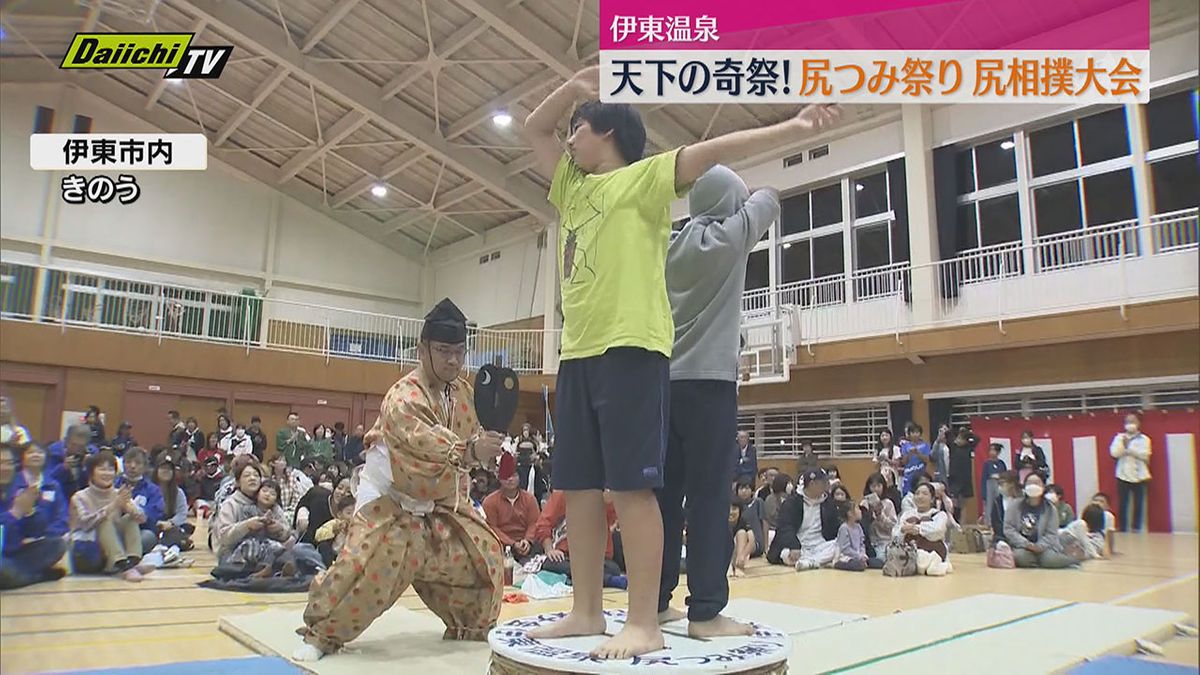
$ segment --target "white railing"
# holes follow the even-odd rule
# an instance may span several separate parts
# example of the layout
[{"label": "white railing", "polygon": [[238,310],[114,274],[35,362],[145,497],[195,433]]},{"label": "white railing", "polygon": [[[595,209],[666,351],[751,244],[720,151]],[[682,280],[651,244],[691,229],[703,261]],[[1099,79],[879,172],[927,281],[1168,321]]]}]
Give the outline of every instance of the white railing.
[{"label": "white railing", "polygon": [[[317,356],[415,364],[417,360],[415,349],[423,322],[418,319],[259,297],[252,290],[239,294],[165,284],[131,281],[116,277],[5,262],[0,264],[0,318],[54,324],[62,326],[111,331],[167,339],[182,339],[236,345],[246,348],[312,354]],[[475,369],[485,363],[500,363],[522,373],[543,373],[543,330],[507,330],[473,329],[469,335],[467,365]]]},{"label": "white railing", "polygon": [[[1029,244],[1004,244],[961,253],[953,259],[915,266],[904,263],[788,284],[774,290],[758,289],[743,295],[743,321],[760,321],[788,312],[793,318],[792,345],[810,349],[821,342],[886,335],[902,340],[902,333],[940,326],[1004,321],[1009,319],[1107,307],[1193,296],[1198,292],[1200,229],[1197,208],[1154,216],[1146,225],[1124,222],[1042,237]],[[186,339],[325,356],[413,364],[421,322],[417,319],[258,297],[253,291],[236,293],[138,281],[55,268],[0,262],[0,318],[153,336],[157,339]],[[523,373],[554,372],[556,361],[543,347],[558,348],[559,330],[547,338],[542,330],[478,330],[471,332],[467,362],[472,367],[498,362]]]}]

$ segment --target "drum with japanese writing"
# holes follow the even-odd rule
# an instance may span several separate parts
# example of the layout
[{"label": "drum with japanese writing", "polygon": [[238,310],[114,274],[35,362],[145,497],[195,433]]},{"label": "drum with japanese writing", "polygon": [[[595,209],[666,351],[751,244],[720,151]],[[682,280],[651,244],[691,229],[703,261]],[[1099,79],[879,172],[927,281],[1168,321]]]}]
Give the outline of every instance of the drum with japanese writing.
[{"label": "drum with japanese writing", "polygon": [[[732,673],[756,675],[778,675],[787,673],[787,660],[792,647],[789,635],[749,620],[756,630],[754,635],[696,640],[687,635],[685,621],[663,626],[666,649],[623,661],[605,661],[590,656],[590,652],[608,636],[594,636],[545,640],[530,638],[527,631],[563,618],[566,612],[552,612],[508,621],[491,630],[488,639],[492,652],[489,674],[494,675],[545,675],[567,673]],[[626,619],[624,608],[605,611],[609,635],[617,634]]]}]

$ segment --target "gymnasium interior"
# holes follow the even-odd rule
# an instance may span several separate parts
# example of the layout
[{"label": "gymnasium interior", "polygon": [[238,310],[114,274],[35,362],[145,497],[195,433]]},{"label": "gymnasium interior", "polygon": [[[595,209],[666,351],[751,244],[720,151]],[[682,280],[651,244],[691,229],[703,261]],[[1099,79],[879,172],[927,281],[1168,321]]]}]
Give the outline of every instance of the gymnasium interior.
[{"label": "gymnasium interior", "polygon": [[[423,316],[445,297],[468,317],[467,377],[486,363],[512,368],[520,378],[519,404],[508,432],[517,439],[525,423],[552,448],[561,335],[559,233],[546,175],[521,135],[521,124],[542,99],[598,57],[601,0],[7,0],[0,4],[0,382],[11,422],[47,448],[88,418],[150,450],[168,444],[178,419],[206,445],[219,420],[262,429],[268,463],[293,413],[307,430],[328,429],[335,449],[376,421],[387,390],[415,366]],[[959,503],[961,526],[986,530],[980,477],[991,448],[1013,469],[1026,432],[1044,453],[1047,474],[1079,517],[1101,492],[1116,513],[1119,486],[1110,445],[1133,412],[1153,445],[1141,524],[1111,533],[1112,554],[1064,569],[994,569],[985,550],[954,544],[951,575],[904,578],[827,569],[800,572],[756,558],[729,585],[730,611],[790,635],[789,672],[982,672],[1197,673],[1200,348],[1200,7],[1196,0],[1150,0],[1150,100],[1135,104],[848,104],[828,131],[731,166],[750,188],[778,189],[782,214],[749,253],[742,299],[737,422],[757,451],[757,466],[797,479],[811,463],[835,473],[855,501],[879,466],[880,431],[917,423],[930,443],[942,424],[973,431],[973,495]],[[356,649],[307,665],[288,661],[308,594],[210,588],[216,557],[206,542],[210,520],[191,506],[186,516],[193,544],[139,582],[60,567],[59,578],[0,593],[0,672],[205,673],[359,672],[392,665],[432,673],[488,672],[487,643],[441,643],[438,617],[409,589]],[[208,140],[205,171],[134,171],[140,192],[130,204],[66,202],[64,172],[31,169],[28,138],[33,134],[203,134]],[[77,32],[194,33],[194,44],[234,47],[218,78],[166,79],[156,69],[60,69],[66,49]],[[646,156],[794,117],[797,106],[779,104],[637,105],[646,126]],[[530,598],[512,586],[500,622],[568,610],[571,597]],[[605,608],[625,608],[627,592],[608,587]],[[672,205],[672,221],[689,218],[685,197]]]}]

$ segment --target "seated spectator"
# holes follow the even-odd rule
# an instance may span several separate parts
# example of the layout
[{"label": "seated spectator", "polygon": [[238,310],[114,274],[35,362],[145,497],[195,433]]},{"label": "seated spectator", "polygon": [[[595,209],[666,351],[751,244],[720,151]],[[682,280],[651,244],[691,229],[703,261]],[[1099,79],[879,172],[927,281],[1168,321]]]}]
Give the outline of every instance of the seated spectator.
[{"label": "seated spectator", "polygon": [[[189,459],[195,460],[199,461],[199,454],[206,446],[206,435],[199,429],[196,417],[189,417],[186,421],[184,430],[185,434],[184,441],[184,448]],[[219,444],[214,443],[211,447],[218,448]]]},{"label": "seated spectator", "polygon": [[1097,505],[1103,510],[1104,516],[1104,534],[1109,555],[1115,555],[1115,534],[1117,530],[1117,521],[1115,515],[1111,510],[1110,505],[1110,500],[1107,494],[1099,492],[1092,497],[1092,503]]},{"label": "seated spectator", "polygon": [[501,545],[510,551],[515,560],[522,563],[542,552],[536,533],[537,524],[541,513],[537,500],[530,492],[519,487],[516,458],[511,453],[501,452],[499,467],[500,489],[483,499],[483,507],[487,522],[500,541]]},{"label": "seated spectator", "polygon": [[346,437],[342,446],[340,456],[342,460],[351,466],[357,466],[363,464],[365,460],[363,454],[365,449],[363,444],[364,432],[364,425],[359,424],[355,426],[353,434]]},{"label": "seated spectator", "polygon": [[240,423],[236,425],[232,434],[228,440],[228,452],[233,456],[245,454],[253,454],[253,441],[247,433],[246,426]]},{"label": "seated spectator", "polygon": [[[913,493],[911,491],[902,498],[899,513],[907,511],[915,510],[915,502]],[[927,474],[918,474],[913,479],[912,485],[914,489],[916,485],[925,484],[930,484],[932,487],[932,478]],[[935,497],[935,504],[938,502]]]},{"label": "seated spectator", "polygon": [[101,411],[96,405],[90,405],[84,417],[84,422],[89,428],[90,434],[89,443],[97,447],[103,446],[107,442],[107,438],[104,425],[101,419]]},{"label": "seated spectator", "polygon": [[748,480],[741,480],[736,487],[735,498],[742,508],[742,520],[751,528],[755,540],[749,550],[749,555],[743,560],[742,570],[749,558],[758,558],[764,554],[767,544],[767,530],[763,516],[764,504],[754,493],[753,484]]},{"label": "seated spectator", "polygon": [[[840,485],[841,484],[839,471],[837,465],[830,465],[824,468],[828,477],[831,489]],[[848,492],[846,497],[849,497]]]},{"label": "seated spectator", "polygon": [[772,486],[775,478],[779,473],[778,469],[774,467],[766,467],[759,471],[757,481],[756,496],[766,502],[772,491]]},{"label": "seated spectator", "polygon": [[133,425],[128,422],[122,422],[118,428],[117,435],[108,442],[108,446],[114,453],[118,457],[122,457],[127,450],[138,445],[132,434]]},{"label": "seated spectator", "polygon": [[858,505],[852,502],[845,502],[838,505],[839,516],[844,520],[839,528],[837,538],[839,553],[833,568],[846,571],[864,571],[868,568],[881,569],[884,561],[878,556],[872,555],[874,551],[861,526],[862,512]]},{"label": "seated spectator", "polygon": [[190,538],[194,531],[194,526],[188,522],[188,501],[183,488],[179,486],[179,474],[170,456],[165,454],[159,457],[153,476],[154,483],[160,490],[163,500],[163,514],[157,525],[159,536],[159,543],[167,547],[176,546],[182,551],[191,550],[194,546]]},{"label": "seated spectator", "polygon": [[87,487],[77,492],[71,500],[69,519],[72,564],[75,571],[86,573],[119,574],[127,581],[138,582],[155,567],[148,565],[139,565],[142,555],[142,540],[139,526],[146,521],[145,513],[133,500],[133,494],[129,485],[116,489],[117,466],[116,457],[109,452],[105,451],[89,457],[83,467],[88,483]]},{"label": "seated spectator", "polygon": [[[221,486],[225,480],[226,475],[219,457],[210,455],[203,464],[197,463],[192,476],[196,487],[196,494],[195,505],[197,516],[206,520],[215,510],[215,502]],[[185,456],[181,461],[186,464],[187,460]]]},{"label": "seated spectator", "polygon": [[75,424],[70,426],[64,439],[55,442],[46,448],[48,455],[46,471],[52,474],[58,467],[66,462],[68,456],[76,456],[80,467],[85,457],[96,454],[98,447],[90,443],[91,435],[91,428],[85,424]]},{"label": "seated spectator", "polygon": [[294,508],[293,516],[296,530],[299,536],[299,542],[316,546],[318,542],[316,538],[317,531],[335,518],[338,511],[336,505],[348,497],[353,498],[351,487],[351,477],[339,478],[329,475],[321,479],[320,484],[312,487],[306,491]]},{"label": "seated spectator", "polygon": [[1069,503],[1065,500],[1065,491],[1060,485],[1052,483],[1046,486],[1045,491],[1045,499],[1055,507],[1058,517],[1058,528],[1064,528],[1075,520],[1075,514],[1073,509]]},{"label": "seated spectator", "polygon": [[87,487],[88,481],[84,467],[85,459],[96,454],[85,443],[79,442],[88,427],[80,425],[78,430],[68,433],[68,438],[74,436],[75,440],[65,445],[61,449],[67,454],[55,465],[53,453],[48,451],[47,465],[45,470],[59,485],[67,501],[78,491]]},{"label": "seated spectator", "polygon": [[55,481],[44,476],[45,452],[38,444],[26,443],[24,449],[21,471],[17,470],[14,447],[0,443],[0,529],[3,533],[3,540],[0,544],[0,591],[19,588],[43,581],[55,581],[66,573],[56,565],[66,551],[67,508],[66,499]]},{"label": "seated spectator", "polygon": [[226,560],[240,542],[249,535],[262,533],[266,524],[260,516],[257,500],[259,489],[264,479],[259,466],[249,461],[235,463],[231,476],[235,489],[220,500],[212,533],[214,551],[220,561]]},{"label": "seated spectator", "polygon": [[1060,531],[1060,536],[1072,536],[1081,544],[1085,559],[1109,558],[1111,554],[1105,532],[1105,511],[1097,504],[1091,503],[1084,508],[1080,519],[1074,521]]},{"label": "seated spectator", "polygon": [[498,488],[498,484],[493,473],[482,467],[476,467],[470,470],[471,485],[469,494],[475,509],[486,519],[486,514],[483,510],[482,505],[484,499]]},{"label": "seated spectator", "polygon": [[17,422],[12,406],[12,402],[7,395],[0,395],[0,445],[8,446],[17,450],[18,452],[32,441],[32,437],[26,428]]},{"label": "seated spectator", "polygon": [[994,535],[990,546],[994,547],[998,543],[1004,541],[1004,523],[1006,511],[1014,506],[1021,498],[1021,491],[1018,483],[1016,470],[1002,471],[996,478],[997,493],[989,506],[988,515],[988,522]]},{"label": "seated spectator", "polygon": [[308,448],[308,452],[306,456],[310,458],[319,458],[324,466],[332,463],[334,456],[334,450],[332,440],[333,431],[332,427],[327,427],[323,424],[318,423],[314,428],[311,436],[312,440]]},{"label": "seated spectator", "polygon": [[869,475],[864,488],[864,496],[860,504],[863,516],[861,525],[866,535],[867,540],[875,554],[875,560],[882,566],[887,545],[891,540],[898,519],[894,504],[886,496],[889,487],[885,476],[879,472]]},{"label": "seated spectator", "polygon": [[[566,496],[563,490],[554,490],[551,494],[537,521],[535,536],[546,556],[541,569],[570,577],[569,548],[566,531]],[[606,579],[621,575],[621,568],[615,560],[614,551],[613,531],[617,526],[617,516],[611,500],[611,494],[606,489],[604,496],[608,529],[604,561],[604,575]]]},{"label": "seated spectator", "polygon": [[216,545],[215,532],[217,528],[217,522],[220,509],[223,503],[238,490],[238,484],[236,478],[246,466],[254,466],[258,468],[256,460],[251,456],[242,456],[232,459],[229,472],[224,475],[214,495],[211,505],[211,511],[208,528],[209,548],[215,551]]},{"label": "seated spectator", "polygon": [[840,526],[836,505],[827,492],[828,483],[824,472],[818,468],[808,470],[803,477],[803,488],[784,502],[780,507],[778,527],[767,553],[767,559],[769,563],[792,565],[798,570],[809,570],[832,564],[837,556],[837,533]]},{"label": "seated spectator", "polygon": [[331,566],[344,546],[348,531],[354,515],[356,502],[354,496],[349,494],[344,494],[334,503],[335,517],[319,527],[316,531],[314,537],[317,548],[326,567]]},{"label": "seated spectator", "polygon": [[838,484],[830,483],[830,497],[836,505],[850,503],[854,500],[846,487],[839,482]]},{"label": "seated spectator", "polygon": [[[296,468],[289,467],[286,459],[281,455],[276,455],[271,459],[270,470],[270,478],[280,485],[280,507],[287,516],[290,525],[295,525],[297,530],[302,532],[306,529],[298,525],[294,520],[302,500],[307,496],[310,491],[317,489],[312,480],[303,472]],[[328,501],[335,484],[331,476],[327,476],[323,479],[318,476],[317,483],[326,483],[319,498]],[[306,543],[314,543],[311,537],[306,539]]]},{"label": "seated spectator", "polygon": [[214,433],[217,437],[217,446],[227,455],[232,453],[232,448],[231,443],[234,432],[234,428],[230,419],[226,414],[222,413],[217,416],[217,427],[216,431],[209,435],[209,443],[211,448],[212,441],[211,438]]},{"label": "seated spectator", "polygon": [[147,553],[157,545],[158,541],[159,524],[164,518],[164,502],[162,493],[154,482],[145,478],[147,463],[146,453],[143,449],[135,447],[128,450],[124,458],[124,475],[118,478],[116,485],[119,489],[128,486],[132,494],[132,498],[146,518],[140,524],[142,547],[142,554]]},{"label": "seated spectator", "polygon": [[196,455],[196,460],[199,464],[204,465],[208,462],[210,458],[216,457],[223,466],[229,459],[229,454],[226,449],[222,448],[219,435],[214,432],[208,436],[207,443]]},{"label": "seated spectator", "polygon": [[1035,471],[1027,474],[1024,484],[1024,499],[1006,510],[1004,524],[1005,539],[1012,549],[1017,567],[1037,567],[1056,569],[1077,565],[1077,560],[1065,553],[1058,537],[1058,514],[1053,505],[1044,499],[1044,486],[1041,474]]},{"label": "seated spectator", "polygon": [[[770,484],[770,491],[764,500],[763,518],[771,535],[778,527],[778,515],[780,507],[793,488],[790,476],[776,472]],[[769,546],[770,536],[765,544]]]},{"label": "seated spectator", "polygon": [[752,526],[745,518],[745,507],[736,496],[731,500],[729,515],[730,536],[733,540],[733,550],[730,562],[729,576],[737,578],[745,576],[744,570],[749,558],[757,543],[757,539]]},{"label": "seated spectator", "polygon": [[954,570],[948,561],[948,550],[946,539],[949,515],[938,508],[934,488],[928,481],[916,485],[912,493],[914,506],[900,515],[892,539],[898,543],[912,543],[918,550],[917,573],[932,576],[943,576]]},{"label": "seated spectator", "polygon": [[[220,565],[237,566],[260,577],[268,577],[274,574],[276,561],[295,543],[278,502],[279,485],[271,480],[262,480],[258,467],[252,465],[243,470],[238,491],[223,503],[219,516],[220,532],[218,559]],[[284,571],[284,576],[294,576],[294,569]],[[253,499],[248,493],[253,488]]]},{"label": "seated spectator", "polygon": [[947,494],[946,484],[939,482],[932,482],[935,493],[935,504],[938,509],[946,513],[948,517],[948,528],[951,530],[960,530],[961,527],[954,515],[956,508],[954,500]]}]

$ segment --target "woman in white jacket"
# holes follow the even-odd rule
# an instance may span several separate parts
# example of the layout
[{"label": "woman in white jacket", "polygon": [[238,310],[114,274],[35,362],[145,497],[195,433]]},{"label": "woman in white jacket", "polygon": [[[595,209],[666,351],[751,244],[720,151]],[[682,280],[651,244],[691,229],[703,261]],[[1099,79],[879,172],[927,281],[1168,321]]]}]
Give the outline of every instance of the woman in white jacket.
[{"label": "woman in white jacket", "polygon": [[917,567],[918,574],[933,576],[944,576],[954,570],[948,559],[948,548],[945,542],[949,519],[945,512],[937,508],[933,485],[921,482],[914,490],[913,495],[914,508],[905,511],[900,515],[893,532],[893,538],[897,543],[910,542],[918,548]]},{"label": "woman in white jacket", "polygon": [[1116,435],[1110,446],[1110,455],[1116,459],[1116,475],[1118,486],[1118,527],[1123,532],[1129,531],[1130,525],[1128,518],[1129,503],[1133,502],[1133,516],[1132,529],[1141,530],[1143,526],[1143,516],[1148,484],[1151,479],[1149,463],[1152,451],[1150,438],[1140,431],[1140,420],[1136,414],[1130,414],[1125,417],[1125,431]]}]

